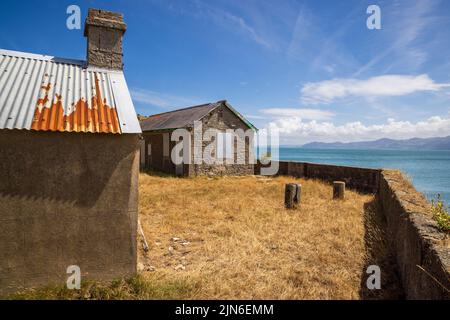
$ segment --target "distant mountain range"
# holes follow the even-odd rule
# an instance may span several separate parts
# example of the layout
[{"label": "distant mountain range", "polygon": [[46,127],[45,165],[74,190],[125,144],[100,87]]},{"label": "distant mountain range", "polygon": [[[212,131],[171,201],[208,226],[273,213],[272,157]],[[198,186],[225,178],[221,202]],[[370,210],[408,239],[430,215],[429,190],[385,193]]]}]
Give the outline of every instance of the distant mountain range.
[{"label": "distant mountain range", "polygon": [[373,141],[366,141],[346,143],[337,142],[331,143],[314,142],[303,145],[302,148],[315,149],[379,149],[402,150],[450,150],[450,136],[445,137],[427,138],[415,138],[404,140],[397,140],[385,138]]}]

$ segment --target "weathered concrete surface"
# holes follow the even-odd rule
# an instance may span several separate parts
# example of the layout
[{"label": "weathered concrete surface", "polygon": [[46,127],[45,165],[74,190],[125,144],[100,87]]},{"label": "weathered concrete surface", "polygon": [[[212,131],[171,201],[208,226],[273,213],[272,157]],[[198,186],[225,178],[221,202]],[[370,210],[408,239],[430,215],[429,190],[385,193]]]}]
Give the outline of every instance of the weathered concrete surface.
[{"label": "weathered concrete surface", "polygon": [[122,135],[43,132],[0,130],[0,293],[10,292],[22,287],[28,287],[65,282],[67,278],[66,269],[69,265],[80,265],[83,278],[96,279],[111,279],[136,273],[136,236],[138,205],[138,185],[139,159],[137,135]]},{"label": "weathered concrete surface", "polygon": [[374,193],[378,190],[380,170],[376,169],[354,167],[342,166],[337,166],[320,164],[306,163],[305,166],[306,175],[308,178],[319,179],[331,182],[335,180],[339,180],[345,182],[346,186],[361,191]]},{"label": "weathered concrete surface", "polygon": [[450,241],[449,236],[438,230],[436,222],[431,217],[430,205],[422,194],[416,191],[414,187],[397,171],[383,170],[381,174],[380,186],[378,196],[381,205],[387,220],[388,236],[395,253],[399,272],[407,299],[450,299],[450,278]]}]

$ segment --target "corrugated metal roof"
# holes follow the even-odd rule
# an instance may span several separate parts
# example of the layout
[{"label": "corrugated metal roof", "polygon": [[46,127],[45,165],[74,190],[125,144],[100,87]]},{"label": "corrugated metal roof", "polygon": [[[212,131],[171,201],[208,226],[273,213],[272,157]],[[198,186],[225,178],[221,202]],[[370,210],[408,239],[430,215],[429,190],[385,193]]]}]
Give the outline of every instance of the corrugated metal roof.
[{"label": "corrugated metal roof", "polygon": [[63,59],[48,56],[31,54],[0,49],[0,129],[23,129],[43,131],[81,132],[104,133],[141,133],[140,127],[126,83],[123,72],[92,68],[86,68],[84,61]]},{"label": "corrugated metal roof", "polygon": [[140,121],[142,131],[166,130],[171,129],[181,128],[185,127],[189,125],[193,125],[194,121],[201,119],[205,115],[207,114],[215,108],[218,107],[221,102],[215,103],[210,103],[186,108],[163,113],[159,114],[153,115],[144,120]]},{"label": "corrugated metal roof", "polygon": [[254,130],[259,130],[238,112],[225,100],[222,100],[217,102],[204,104],[176,110],[159,114],[149,116],[148,118],[140,121],[142,131],[147,131],[170,130],[194,125],[194,122],[201,119],[213,110],[221,105],[225,106],[229,109],[250,128]]}]

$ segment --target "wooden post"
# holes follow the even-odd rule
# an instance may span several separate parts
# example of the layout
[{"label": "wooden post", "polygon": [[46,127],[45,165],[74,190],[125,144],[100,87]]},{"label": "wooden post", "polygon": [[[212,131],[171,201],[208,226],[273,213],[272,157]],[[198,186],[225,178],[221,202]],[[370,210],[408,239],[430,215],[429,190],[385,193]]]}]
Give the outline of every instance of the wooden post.
[{"label": "wooden post", "polygon": [[296,194],[294,198],[294,202],[295,204],[299,204],[301,201],[301,186],[300,184],[296,184]]},{"label": "wooden post", "polygon": [[333,184],[333,199],[344,199],[345,193],[345,182],[341,181],[334,181]]},{"label": "wooden post", "polygon": [[299,202],[300,204],[301,194],[301,186],[297,184],[291,183],[285,185],[285,206],[287,209],[291,209],[295,207]]}]

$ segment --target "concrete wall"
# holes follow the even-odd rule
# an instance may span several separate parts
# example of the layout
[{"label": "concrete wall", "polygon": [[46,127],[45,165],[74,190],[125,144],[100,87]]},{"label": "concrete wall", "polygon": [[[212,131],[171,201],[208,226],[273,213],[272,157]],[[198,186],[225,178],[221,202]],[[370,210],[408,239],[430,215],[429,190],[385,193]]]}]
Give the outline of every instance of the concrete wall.
[{"label": "concrete wall", "polygon": [[[399,171],[340,166],[286,161],[279,161],[279,174],[330,181],[337,180],[345,181],[347,186],[359,191],[375,193],[385,216],[387,221],[388,237],[396,262],[398,273],[401,279],[406,298],[411,299],[449,299],[450,277],[450,236],[438,230],[436,223],[431,217],[430,204],[423,195],[416,190],[411,183],[407,181]],[[261,163],[255,167],[255,173],[260,174]]]},{"label": "concrete wall", "polygon": [[[321,164],[303,162],[279,161],[279,175],[289,175],[297,177],[302,177],[306,178],[323,180],[329,182],[338,180],[346,182],[346,186],[362,192],[376,193],[379,185],[380,169],[376,169],[355,167]],[[255,174],[260,174],[261,164],[258,164],[255,168]]]},{"label": "concrete wall", "polygon": [[436,223],[432,218],[430,212],[430,205],[422,194],[416,191],[414,187],[397,171],[382,170],[378,197],[387,221],[390,242],[396,255],[396,260],[406,297],[410,299],[450,299],[450,293],[439,284],[441,284],[450,290],[450,241],[449,236],[438,230]]},{"label": "concrete wall", "polygon": [[111,279],[136,273],[136,236],[138,205],[138,182],[139,160],[137,135],[122,135],[20,131],[0,130],[0,293],[7,293],[21,287],[30,287],[55,283],[65,283],[67,278],[66,269],[69,265],[79,265],[84,279]]}]

